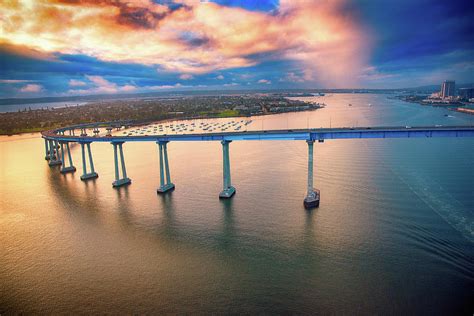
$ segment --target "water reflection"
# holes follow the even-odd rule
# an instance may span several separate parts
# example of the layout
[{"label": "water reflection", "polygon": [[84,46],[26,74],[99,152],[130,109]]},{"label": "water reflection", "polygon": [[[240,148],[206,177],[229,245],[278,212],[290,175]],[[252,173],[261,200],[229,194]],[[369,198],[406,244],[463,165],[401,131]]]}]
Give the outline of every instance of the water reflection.
[{"label": "water reflection", "polygon": [[[93,313],[140,312],[223,314],[240,312],[245,314],[324,313],[348,314],[357,311],[373,314],[394,313],[455,313],[471,303],[466,294],[472,286],[472,244],[441,216],[448,213],[461,222],[472,222],[472,140],[403,140],[337,141],[318,144],[315,153],[315,184],[322,192],[321,208],[308,212],[302,206],[306,181],[307,148],[305,142],[234,142],[231,146],[232,179],[239,193],[230,200],[217,200],[222,183],[222,159],[220,143],[173,143],[170,150],[172,180],[178,185],[176,191],[163,195],[155,194],[159,181],[156,144],[127,144],[125,158],[133,184],[114,191],[113,153],[110,144],[94,145],[94,161],[100,178],[84,182],[79,180],[80,170],[75,174],[61,175],[58,167],[50,168],[44,160],[44,145],[40,138],[14,137],[0,139],[1,176],[0,243],[3,248],[0,257],[0,304],[8,311],[25,311],[33,313],[86,312]],[[388,125],[413,120],[409,125],[421,125],[447,119],[442,114],[444,110],[397,103],[383,103],[384,96],[331,96],[335,101],[322,110],[265,118],[264,126],[286,127],[296,124],[329,124],[347,126],[352,120],[377,125]],[[71,147],[75,161],[80,163],[80,149]],[[413,297],[428,297],[413,306]],[[343,103],[352,98],[353,107]]]},{"label": "water reflection", "polygon": [[237,231],[236,231],[234,215],[233,202],[232,198],[219,201],[222,207],[222,232],[217,238],[218,245],[224,252],[233,250],[236,243]]},{"label": "water reflection", "polygon": [[[176,210],[173,197],[173,191],[166,194],[157,194],[158,198],[161,202],[160,206],[161,210],[158,210],[163,213],[162,228],[162,233],[165,237],[169,238],[173,238],[178,235],[176,218],[175,215]],[[154,229],[158,231],[159,226]]]}]

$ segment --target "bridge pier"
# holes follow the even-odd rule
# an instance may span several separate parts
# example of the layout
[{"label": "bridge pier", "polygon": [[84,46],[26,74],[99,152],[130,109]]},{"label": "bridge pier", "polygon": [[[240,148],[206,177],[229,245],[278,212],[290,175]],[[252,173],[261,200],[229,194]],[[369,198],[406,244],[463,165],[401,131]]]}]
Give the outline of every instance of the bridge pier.
[{"label": "bridge pier", "polygon": [[[157,193],[162,194],[175,189],[175,185],[171,182],[170,177],[169,165],[168,160],[167,149],[167,145],[168,141],[158,141],[157,143],[159,147],[159,151],[160,173],[160,186],[157,190]],[[165,175],[166,177],[166,183],[165,180]]]},{"label": "bridge pier", "polygon": [[220,198],[226,199],[230,198],[235,194],[236,190],[231,184],[230,162],[229,155],[229,146],[230,140],[223,140],[221,141],[223,153],[223,190],[220,192],[219,197]]},{"label": "bridge pier", "polygon": [[[114,154],[115,176],[115,181],[112,183],[113,187],[121,187],[119,186],[127,185],[131,183],[131,179],[127,177],[125,164],[122,146],[124,142],[111,142],[114,147]],[[120,154],[121,165],[122,173],[122,177],[124,178],[119,178],[119,168],[118,164],[117,147],[118,147]]]},{"label": "bridge pier", "polygon": [[[61,152],[61,157],[62,165],[60,171],[63,175],[64,174],[77,171],[75,170],[77,169],[73,166],[72,157],[70,151],[70,149],[69,142],[60,142]],[[66,165],[65,155],[64,148],[64,144],[66,144],[67,153],[69,162],[69,166],[67,168]]]},{"label": "bridge pier", "polygon": [[59,159],[59,146],[57,145],[57,141],[49,140],[49,163],[48,161],[49,166],[61,165],[62,163],[63,162]]},{"label": "bridge pier", "polygon": [[46,139],[44,139],[45,147],[45,160],[50,160],[50,156],[49,141]]},{"label": "bridge pier", "polygon": [[[97,178],[98,174],[95,172],[94,167],[91,151],[90,144],[92,142],[81,142],[80,145],[81,145],[82,159],[83,171],[83,175],[81,175],[80,179],[84,181],[91,179]],[[91,169],[89,173],[87,173],[87,167],[85,153],[85,146],[87,146],[88,156],[89,160],[90,168]]]},{"label": "bridge pier", "polygon": [[319,207],[320,195],[320,190],[314,189],[313,184],[313,154],[314,140],[307,140],[308,148],[308,169],[307,190],[307,194],[304,200],[304,208],[309,209]]}]

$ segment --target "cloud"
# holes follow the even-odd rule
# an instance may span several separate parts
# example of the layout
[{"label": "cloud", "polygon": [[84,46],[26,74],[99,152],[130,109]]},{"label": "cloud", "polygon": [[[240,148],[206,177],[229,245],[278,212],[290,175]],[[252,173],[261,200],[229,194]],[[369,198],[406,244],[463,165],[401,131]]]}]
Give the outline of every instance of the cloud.
[{"label": "cloud", "polygon": [[255,75],[251,74],[245,73],[247,74],[242,74],[241,73],[240,78],[246,80],[244,79],[249,79],[253,77]]},{"label": "cloud", "polygon": [[143,89],[148,90],[165,90],[169,89],[184,88],[189,86],[185,86],[179,83],[174,84],[176,85],[163,85],[147,86],[143,87]]},{"label": "cloud", "polygon": [[224,78],[224,76],[222,75],[218,75],[216,78],[216,79],[223,80]]},{"label": "cloud", "polygon": [[125,85],[119,88],[120,91],[127,92],[131,92],[137,90],[137,87],[136,86],[127,84],[128,85]]},{"label": "cloud", "polygon": [[70,79],[69,82],[69,86],[73,87],[86,86],[87,84],[83,81],[74,79]]},{"label": "cloud", "polygon": [[295,72],[288,72],[285,78],[280,79],[280,81],[287,81],[292,82],[301,83],[306,81],[303,77],[299,75],[294,73]]},{"label": "cloud", "polygon": [[20,88],[20,92],[33,93],[41,92],[43,89],[43,87],[41,85],[37,84],[28,84]]},{"label": "cloud", "polygon": [[166,5],[167,1],[159,3],[148,0],[99,0],[47,0],[35,1],[19,0],[0,4],[1,13],[0,38],[8,45],[24,46],[47,55],[64,54],[78,54],[90,56],[106,62],[134,63],[152,66],[165,71],[188,74],[201,74],[225,69],[255,66],[263,62],[262,56],[276,60],[289,60],[299,63],[302,69],[310,69],[318,81],[341,86],[357,78],[357,74],[365,67],[370,45],[367,33],[345,7],[345,0],[325,1],[281,0],[279,8],[271,12],[252,11],[237,7],[229,7],[210,2],[192,1],[179,1],[181,4]]},{"label": "cloud", "polygon": [[257,83],[262,84],[271,84],[271,81],[266,79],[261,79],[257,81],[259,82]]},{"label": "cloud", "polygon": [[185,80],[189,80],[194,79],[194,76],[190,74],[181,74],[179,77],[180,79]]},{"label": "cloud", "polygon": [[21,83],[32,82],[32,80],[22,80],[6,79],[2,79],[4,80],[0,80],[0,83],[9,84]]},{"label": "cloud", "polygon": [[[137,86],[128,84],[121,86],[107,80],[104,77],[96,75],[85,75],[85,77],[95,86],[87,89],[72,89],[68,90],[67,94],[71,95],[80,94],[78,95],[97,94],[110,94],[124,92],[131,92],[137,90]],[[84,85],[87,84],[83,81]],[[75,82],[75,83],[77,87],[77,82]],[[69,83],[71,84],[72,79]]]},{"label": "cloud", "polygon": [[364,80],[370,80],[377,81],[383,79],[391,78],[397,76],[394,74],[386,73],[382,73],[376,69],[376,67],[371,66],[364,69],[363,70],[359,76],[359,78],[360,78]]}]

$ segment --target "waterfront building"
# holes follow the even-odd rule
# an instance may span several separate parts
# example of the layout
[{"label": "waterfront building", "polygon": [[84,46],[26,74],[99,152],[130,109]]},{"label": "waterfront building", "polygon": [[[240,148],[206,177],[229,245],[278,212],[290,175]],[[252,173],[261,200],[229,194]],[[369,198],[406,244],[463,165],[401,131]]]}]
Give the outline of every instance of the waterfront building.
[{"label": "waterfront building", "polygon": [[441,98],[455,97],[455,81],[447,80],[443,82],[441,88]]},{"label": "waterfront building", "polygon": [[474,88],[460,88],[458,91],[458,92],[460,99],[464,100],[468,100],[472,98],[474,98]]}]

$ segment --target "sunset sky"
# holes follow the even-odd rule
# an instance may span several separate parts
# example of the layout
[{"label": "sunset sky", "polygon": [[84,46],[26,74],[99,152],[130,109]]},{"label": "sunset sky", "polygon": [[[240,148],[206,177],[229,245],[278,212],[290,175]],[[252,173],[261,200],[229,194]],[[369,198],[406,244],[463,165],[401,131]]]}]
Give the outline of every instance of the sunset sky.
[{"label": "sunset sky", "polygon": [[355,0],[207,1],[182,0],[168,1],[134,0],[4,0],[0,2],[0,97],[63,96],[114,93],[192,90],[304,88],[397,88],[436,84],[446,79],[453,79],[460,83],[474,82],[474,2],[457,0]]}]

